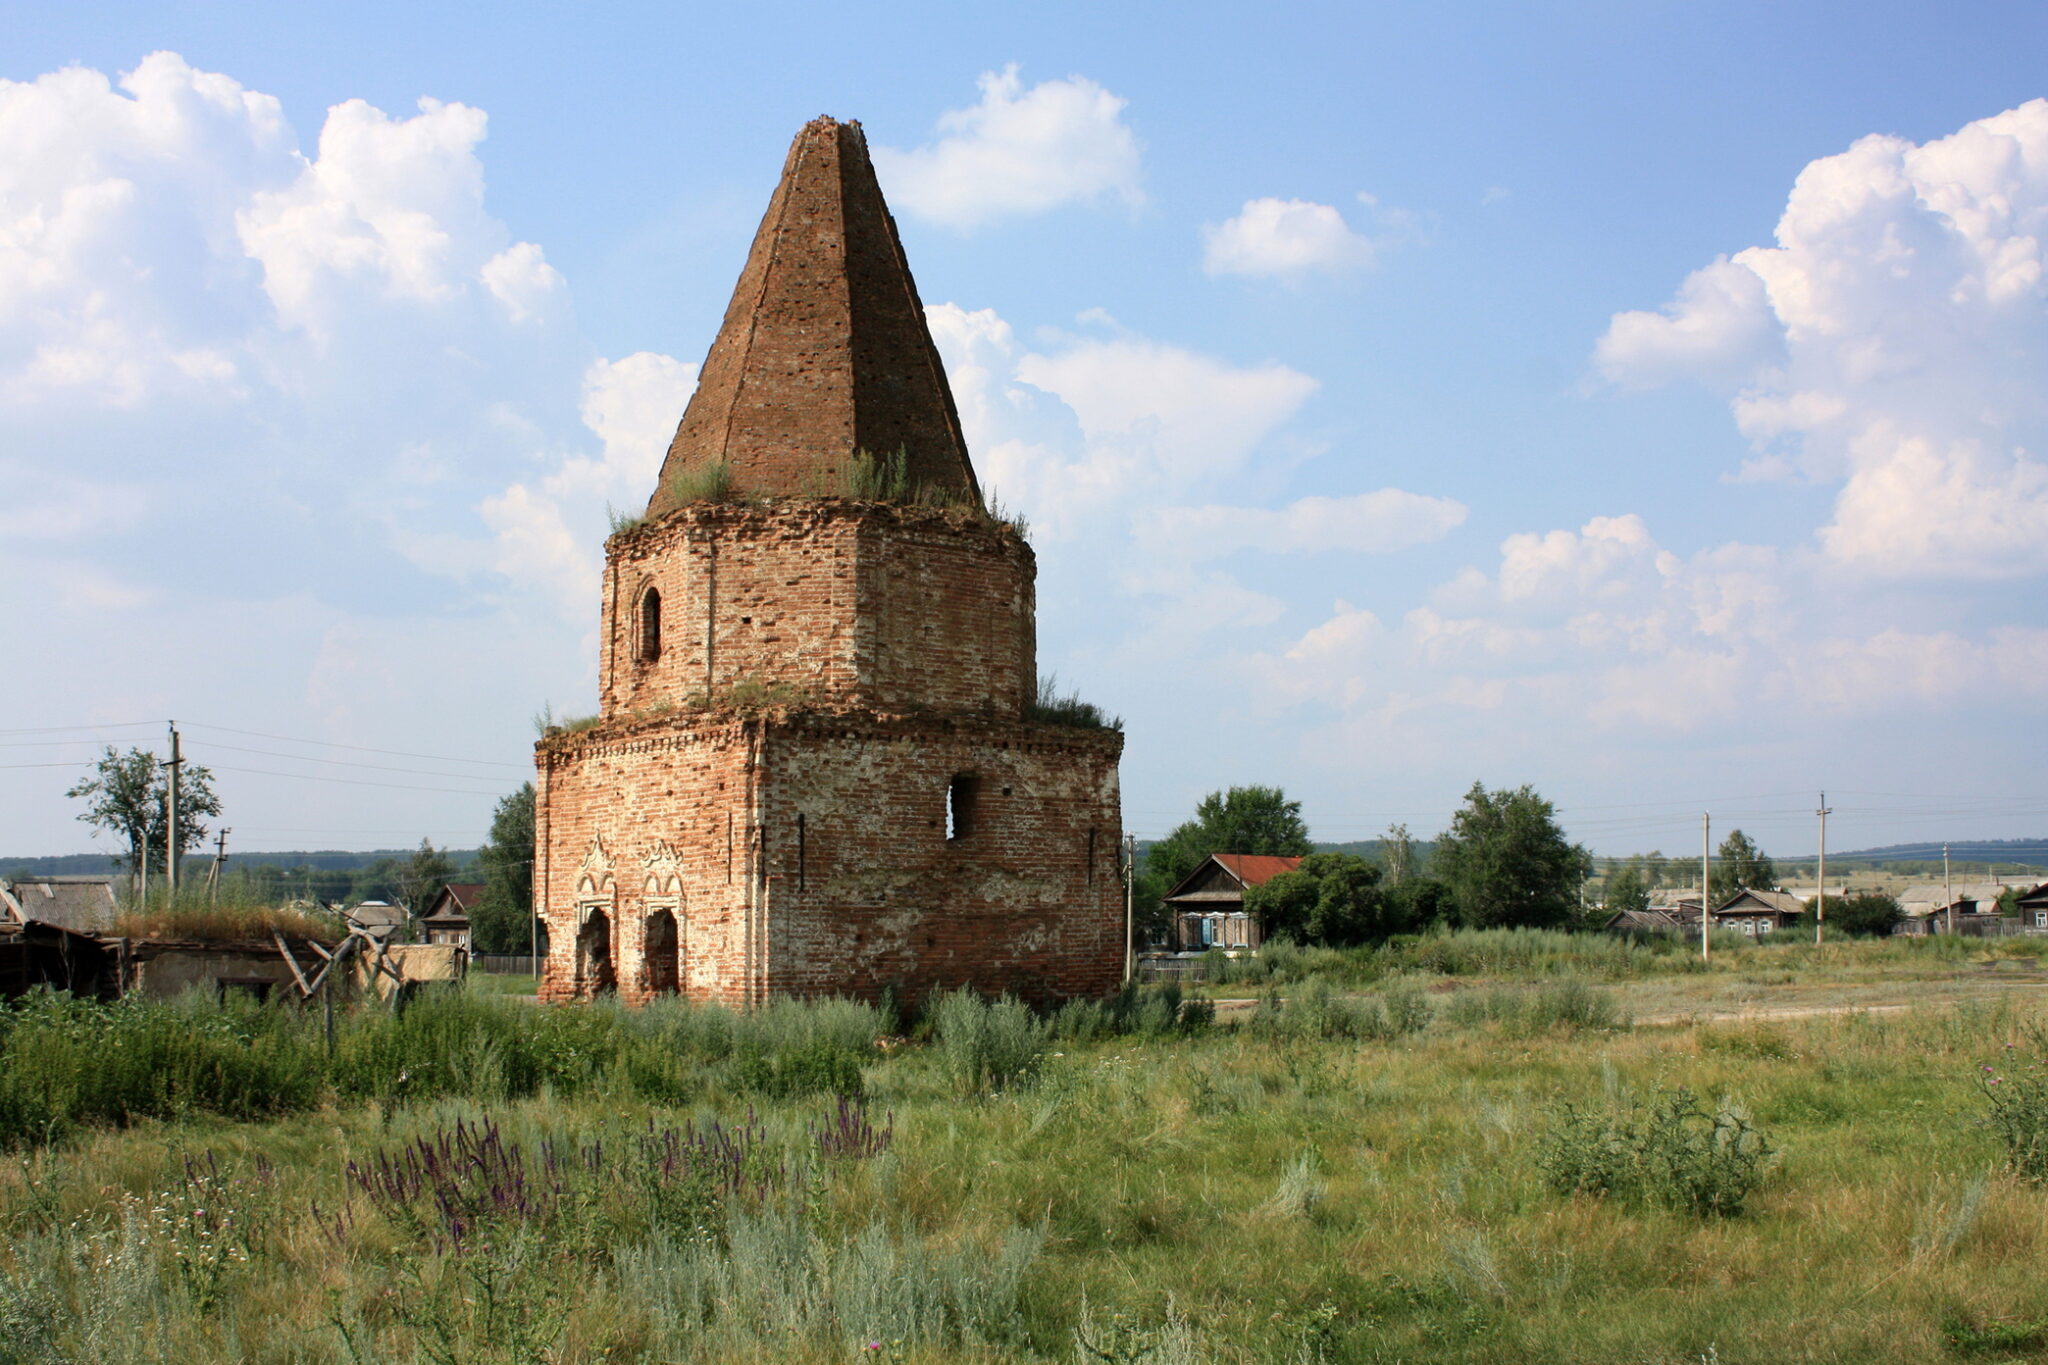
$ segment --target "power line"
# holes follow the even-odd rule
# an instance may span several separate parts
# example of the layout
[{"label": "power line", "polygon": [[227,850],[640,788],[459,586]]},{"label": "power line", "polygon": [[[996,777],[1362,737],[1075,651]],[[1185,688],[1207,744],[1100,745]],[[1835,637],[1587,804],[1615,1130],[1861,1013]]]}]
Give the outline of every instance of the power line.
[{"label": "power line", "polygon": [[496,780],[486,775],[477,775],[473,778],[465,773],[404,768],[346,760],[336,760],[228,744],[210,740],[209,747],[233,752],[285,758],[292,761],[303,761],[389,772],[455,778],[463,780]]},{"label": "power line", "polygon": [[255,732],[225,726],[188,722],[188,728],[204,729],[283,742],[318,746],[441,762],[453,762],[473,765],[528,769],[530,764],[401,751],[322,740],[277,735],[263,732]]},{"label": "power line", "polygon": [[484,791],[472,789],[455,789],[419,786],[410,784],[397,784],[312,774],[296,773],[234,767],[226,765],[212,765],[215,771],[220,771],[272,776],[335,784],[492,797],[503,795],[500,790]]}]

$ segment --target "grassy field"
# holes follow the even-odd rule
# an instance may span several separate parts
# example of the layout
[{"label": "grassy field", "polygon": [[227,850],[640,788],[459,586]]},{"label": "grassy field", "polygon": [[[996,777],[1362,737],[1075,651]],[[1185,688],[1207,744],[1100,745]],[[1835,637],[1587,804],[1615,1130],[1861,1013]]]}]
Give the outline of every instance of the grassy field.
[{"label": "grassy field", "polygon": [[[197,1002],[111,1027],[42,1015],[9,1021],[6,1066],[74,1066],[62,1040],[91,1027],[96,1059],[167,1031],[216,1029],[312,1078],[269,1111],[192,1060],[156,1118],[15,1124],[17,1158],[1,1170],[0,1362],[1152,1361],[1650,1362],[2034,1360],[2048,1351],[2048,1189],[2006,1169],[2013,1151],[1989,1125],[1992,1076],[2022,1095],[2048,1036],[2048,997],[2027,973],[1988,972],[1963,955],[1890,944],[1748,949],[1708,973],[1649,958],[1624,970],[1608,944],[1462,937],[1455,974],[1402,963],[1305,965],[1275,1004],[1219,1027],[1157,999],[1054,1021],[956,1002],[912,1037],[873,1042],[889,1021],[844,1003],[739,1019],[716,1010],[544,1010],[488,992],[347,1022],[331,1063],[303,1024],[271,1013],[208,1021]],[[1682,1086],[1701,1101],[1682,1159],[1661,1163],[1639,1117]],[[1905,1010],[1695,1023],[1706,1006],[1833,1008],[1888,991]],[[1559,1173],[1611,1162],[1641,1138],[1649,1155],[1606,1195],[1560,1193]],[[1695,1176],[1736,1197],[1734,1214],[1700,1214],[1671,1193]],[[1689,1022],[1643,1025],[1661,1000]]]}]

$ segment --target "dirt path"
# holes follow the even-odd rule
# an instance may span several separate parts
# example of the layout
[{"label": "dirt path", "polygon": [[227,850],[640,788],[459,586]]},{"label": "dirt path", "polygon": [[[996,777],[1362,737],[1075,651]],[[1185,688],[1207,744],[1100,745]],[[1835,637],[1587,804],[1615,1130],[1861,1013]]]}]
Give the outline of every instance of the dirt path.
[{"label": "dirt path", "polygon": [[[1666,1010],[1635,1015],[1634,1024],[1647,1027],[1772,1021],[1871,1013],[1894,1013],[1931,1005],[1954,1004],[2009,992],[2048,991],[2048,980],[2037,979],[2020,981],[1970,981],[1971,990],[1935,989],[1928,992],[1928,998],[1909,1002],[1884,1001],[1788,1006],[1740,1005],[1704,1005],[1691,1009]],[[1255,998],[1216,999],[1217,1019],[1241,1021],[1251,1015],[1260,1002]]]}]

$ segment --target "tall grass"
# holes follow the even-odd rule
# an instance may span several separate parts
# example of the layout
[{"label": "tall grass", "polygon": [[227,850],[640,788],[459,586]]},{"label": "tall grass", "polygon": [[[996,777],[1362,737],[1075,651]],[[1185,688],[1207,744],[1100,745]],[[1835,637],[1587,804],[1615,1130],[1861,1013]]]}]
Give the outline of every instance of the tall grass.
[{"label": "tall grass", "polygon": [[[1983,1103],[1970,1078],[1989,1047],[2023,1035],[2027,1006],[1774,1022],[1784,1046],[1708,1047],[1706,1030],[1549,1031],[1506,1045],[1495,1024],[1427,1026],[1383,1047],[1304,1023],[1295,1031],[1170,1026],[1163,991],[1097,1007],[1096,1018],[1133,1022],[1086,1038],[1041,1019],[1033,1083],[989,1087],[967,1104],[943,1045],[870,1047],[881,1018],[861,1006],[520,1010],[596,1020],[563,1050],[612,1049],[586,1082],[543,1085],[521,1099],[344,1099],[303,1115],[230,1123],[200,1111],[132,1132],[90,1131],[0,1165],[0,1360],[244,1361],[741,1362],[1253,1361],[1582,1362],[1815,1359],[1893,1365],[2012,1346],[2048,1315],[2048,1233],[2033,1186],[1984,1173],[2000,1154],[1997,1133],[1961,1122]],[[1693,1095],[1743,1094],[1785,1162],[1733,1204],[1713,1162],[1748,1142],[1715,1143],[1713,1106],[1690,1102],[1658,1137],[1656,1104],[1682,1087]],[[731,1090],[734,1058],[863,1047],[866,1101]],[[1540,1160],[1556,1134],[1559,1094],[1588,1116],[1586,1181],[1553,1179]],[[687,1059],[689,1099],[659,1100],[626,1079],[622,1059],[641,1046]],[[423,1042],[455,1041],[473,1001],[413,1020]],[[260,1031],[266,1012],[241,1009],[240,1028]],[[974,1001],[976,1028],[1004,1011]]]},{"label": "tall grass", "polygon": [[239,1119],[303,1112],[329,1100],[410,1103],[455,1096],[487,1101],[521,1098],[546,1090],[571,1095],[617,1090],[654,1103],[683,1104],[705,1094],[860,1094],[862,1070],[893,1021],[873,1006],[847,1001],[780,1001],[748,1014],[666,1001],[637,1011],[613,1005],[542,1010],[480,988],[423,993],[397,1013],[369,1005],[342,1014],[330,1054],[319,1016],[286,1003],[265,1004],[193,994],[169,1003],[133,997],[110,1006],[39,992],[0,1010],[0,1146],[42,1142],[80,1127],[208,1113]]}]

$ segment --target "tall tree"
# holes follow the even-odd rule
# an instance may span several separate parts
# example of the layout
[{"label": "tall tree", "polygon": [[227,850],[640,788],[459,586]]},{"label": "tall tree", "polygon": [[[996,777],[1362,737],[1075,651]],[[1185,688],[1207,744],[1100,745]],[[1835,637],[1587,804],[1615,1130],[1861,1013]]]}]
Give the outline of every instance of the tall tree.
[{"label": "tall tree", "polygon": [[1603,900],[1605,908],[1610,914],[1625,911],[1639,911],[1647,909],[1649,902],[1648,886],[1634,858],[1628,864],[1608,874]]},{"label": "tall tree", "polygon": [[419,847],[399,869],[397,880],[401,904],[414,917],[424,915],[443,886],[456,875],[457,867],[444,851],[435,848],[429,839],[423,838]]},{"label": "tall tree", "polygon": [[1298,868],[1250,889],[1245,895],[1244,908],[1258,919],[1267,936],[1285,935],[1300,943],[1343,947],[1382,940],[1408,927],[1405,919],[1406,905],[1382,888],[1380,868],[1362,858],[1342,853],[1314,853],[1303,858]]},{"label": "tall tree", "polygon": [[532,881],[535,852],[535,789],[530,781],[498,803],[488,841],[479,853],[484,875],[484,890],[471,917],[471,939],[475,951],[495,953],[527,953],[531,942]]},{"label": "tall tree", "polygon": [[1194,818],[1178,826],[1147,852],[1147,871],[1162,879],[1162,895],[1215,852],[1299,857],[1313,851],[1298,801],[1290,801],[1278,787],[1246,786],[1208,794],[1198,804]]},{"label": "tall tree", "polygon": [[1735,829],[1726,837],[1717,850],[1715,873],[1716,902],[1718,906],[1723,895],[1732,896],[1744,890],[1771,890],[1777,885],[1777,878],[1773,862],[1739,829]]},{"label": "tall tree", "polygon": [[[169,827],[169,766],[148,750],[134,747],[123,753],[108,745],[92,776],[72,787],[66,795],[91,803],[77,818],[125,840],[128,852],[115,858],[117,865],[132,872],[142,865],[144,847],[149,849],[151,863],[162,863]],[[221,804],[212,789],[209,769],[188,761],[181,765],[178,781],[178,852],[181,858],[209,837],[205,819],[220,814]]]},{"label": "tall tree", "polygon": [[1381,840],[1381,849],[1386,868],[1388,885],[1399,886],[1413,871],[1413,840],[1405,823],[1397,823],[1390,826]]},{"label": "tall tree", "polygon": [[1554,807],[1529,787],[1491,792],[1475,782],[1447,832],[1438,839],[1431,861],[1432,874],[1448,885],[1460,922],[1471,927],[1552,927],[1568,923],[1578,909],[1580,887],[1593,862],[1585,847],[1570,842],[1554,819]]}]

